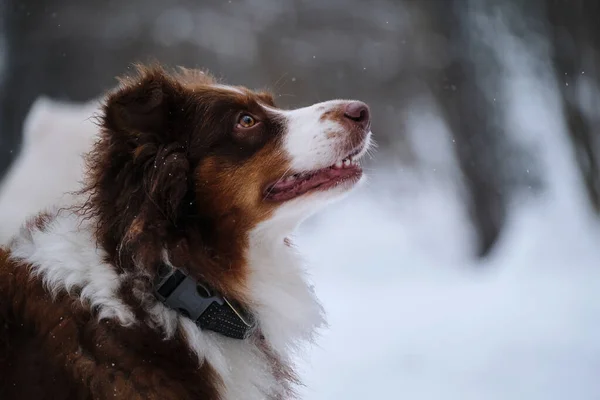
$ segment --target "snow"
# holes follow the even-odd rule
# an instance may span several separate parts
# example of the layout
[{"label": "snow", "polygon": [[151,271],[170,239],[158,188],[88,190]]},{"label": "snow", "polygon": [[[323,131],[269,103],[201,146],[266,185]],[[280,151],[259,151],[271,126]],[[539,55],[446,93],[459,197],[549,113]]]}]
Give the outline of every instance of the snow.
[{"label": "snow", "polygon": [[2,179],[0,189],[0,244],[6,243],[18,230],[23,221],[29,216],[38,212],[45,207],[69,202],[71,197],[70,193],[79,187],[78,182],[82,179],[83,163],[82,155],[91,147],[96,130],[92,117],[98,107],[98,101],[81,104],[74,104],[54,101],[40,96],[33,105],[24,122],[23,149],[6,176]]},{"label": "snow", "polygon": [[[541,200],[517,209],[497,254],[481,265],[464,261],[448,247],[429,246],[422,233],[428,230],[430,243],[454,242],[456,229],[442,219],[456,219],[432,208],[432,213],[416,222],[411,214],[413,207],[399,198],[400,208],[382,204],[373,187],[367,187],[339,207],[333,207],[305,229],[298,238],[299,246],[308,256],[319,296],[325,305],[330,326],[323,334],[304,369],[306,379],[305,399],[462,399],[597,399],[600,395],[597,373],[600,363],[600,277],[597,227],[563,218],[570,211],[558,209],[554,203]],[[439,196],[438,208],[443,209],[446,198]],[[426,207],[433,207],[431,198]]]}]

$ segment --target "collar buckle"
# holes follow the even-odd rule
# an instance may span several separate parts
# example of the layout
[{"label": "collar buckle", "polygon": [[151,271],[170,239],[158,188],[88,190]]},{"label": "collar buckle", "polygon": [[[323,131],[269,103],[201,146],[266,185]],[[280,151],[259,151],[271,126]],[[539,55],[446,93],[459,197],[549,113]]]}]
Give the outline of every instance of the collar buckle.
[{"label": "collar buckle", "polygon": [[166,275],[159,276],[157,285],[155,285],[155,297],[168,307],[193,320],[201,329],[212,330],[225,336],[237,339],[244,339],[255,325],[251,316],[242,308],[234,304],[207,286],[194,280],[178,269],[170,269]]}]

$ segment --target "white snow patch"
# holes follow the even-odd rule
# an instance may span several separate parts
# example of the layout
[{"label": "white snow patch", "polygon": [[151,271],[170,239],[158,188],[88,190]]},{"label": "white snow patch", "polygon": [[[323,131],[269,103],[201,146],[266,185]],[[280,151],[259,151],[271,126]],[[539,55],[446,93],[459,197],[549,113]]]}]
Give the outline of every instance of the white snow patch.
[{"label": "white snow patch", "polygon": [[10,238],[18,232],[21,225],[27,218],[50,206],[69,204],[73,197],[67,193],[77,190],[83,174],[83,154],[89,150],[96,136],[97,128],[92,119],[100,104],[96,101],[82,104],[62,103],[42,97],[36,100],[25,121],[24,127],[22,151],[9,171],[0,184],[0,244],[6,244]]}]

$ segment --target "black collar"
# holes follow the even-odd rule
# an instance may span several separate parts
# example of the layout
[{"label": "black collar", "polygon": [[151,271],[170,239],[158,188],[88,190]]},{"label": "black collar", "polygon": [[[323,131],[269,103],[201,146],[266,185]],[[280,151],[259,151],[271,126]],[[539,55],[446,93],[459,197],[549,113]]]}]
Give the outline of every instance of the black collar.
[{"label": "black collar", "polygon": [[240,307],[236,307],[224,297],[202,284],[194,280],[178,269],[165,265],[161,265],[154,289],[155,296],[166,306],[191,319],[202,329],[214,331],[230,338],[245,339],[254,325],[251,316]]}]

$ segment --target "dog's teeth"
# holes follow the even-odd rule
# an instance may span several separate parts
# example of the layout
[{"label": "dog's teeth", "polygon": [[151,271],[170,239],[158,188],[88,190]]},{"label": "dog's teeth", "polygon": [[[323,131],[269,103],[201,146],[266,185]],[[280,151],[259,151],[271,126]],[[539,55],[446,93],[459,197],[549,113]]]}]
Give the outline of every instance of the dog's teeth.
[{"label": "dog's teeth", "polygon": [[351,163],[351,161],[347,158],[343,160],[343,165],[344,167],[348,167]]},{"label": "dog's teeth", "polygon": [[336,167],[334,168],[342,168],[343,166],[343,162],[341,161],[337,161],[339,162],[336,162],[334,166]]},{"label": "dog's teeth", "polygon": [[284,180],[284,182],[288,182],[297,179],[293,176],[287,176]]}]

